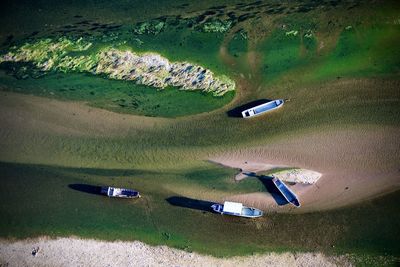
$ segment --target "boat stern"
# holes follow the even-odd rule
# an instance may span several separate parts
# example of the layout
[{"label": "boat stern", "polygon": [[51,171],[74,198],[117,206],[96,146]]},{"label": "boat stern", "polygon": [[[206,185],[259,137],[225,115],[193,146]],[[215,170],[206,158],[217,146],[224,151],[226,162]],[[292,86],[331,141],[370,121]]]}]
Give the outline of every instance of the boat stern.
[{"label": "boat stern", "polygon": [[223,207],[223,205],[216,203],[212,205],[211,206],[212,210],[217,213],[222,213]]}]

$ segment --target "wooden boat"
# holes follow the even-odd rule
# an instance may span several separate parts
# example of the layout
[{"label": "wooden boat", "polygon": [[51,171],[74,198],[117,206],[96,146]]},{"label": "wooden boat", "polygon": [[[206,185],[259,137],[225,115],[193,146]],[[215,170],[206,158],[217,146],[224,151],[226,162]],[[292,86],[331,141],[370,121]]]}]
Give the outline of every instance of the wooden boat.
[{"label": "wooden boat", "polygon": [[210,207],[217,213],[230,215],[242,217],[253,218],[259,217],[263,215],[263,212],[260,210],[255,208],[243,206],[243,204],[242,203],[230,202],[226,201],[223,205],[221,204],[214,204]]},{"label": "wooden boat", "polygon": [[244,110],[242,113],[243,118],[248,118],[260,115],[267,112],[274,110],[283,106],[284,102],[284,100],[282,99],[277,99],[279,100],[274,100],[257,106]]},{"label": "wooden boat", "polygon": [[139,198],[141,197],[139,193],[140,192],[134,191],[136,190],[122,188],[108,187],[102,187],[101,189],[101,193],[107,195],[108,197],[127,198]]},{"label": "wooden boat", "polygon": [[297,207],[300,207],[301,205],[296,195],[287,187],[285,183],[284,183],[280,180],[274,177],[272,180],[274,184],[288,202]]}]

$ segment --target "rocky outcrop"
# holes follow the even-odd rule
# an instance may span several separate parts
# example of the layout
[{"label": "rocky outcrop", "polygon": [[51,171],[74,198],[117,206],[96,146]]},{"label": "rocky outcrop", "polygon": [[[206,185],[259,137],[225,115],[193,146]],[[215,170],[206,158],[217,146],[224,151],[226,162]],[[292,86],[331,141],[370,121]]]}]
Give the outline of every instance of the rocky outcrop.
[{"label": "rocky outcrop", "polygon": [[[108,47],[96,52],[77,56],[77,52],[82,52],[91,47],[91,43],[85,42],[81,39],[74,41],[63,38],[56,41],[48,39],[31,44],[26,44],[18,48],[16,46],[6,54],[0,57],[0,62],[29,62],[38,68],[44,71],[58,71],[67,72],[71,71],[80,72],[88,72],[105,76],[112,79],[125,80],[133,81],[137,83],[162,89],[168,86],[178,87],[182,90],[199,90],[212,93],[215,96],[220,96],[235,89],[235,83],[226,76],[216,76],[209,70],[201,66],[185,62],[170,62],[167,58],[155,53],[148,53],[140,54],[127,50],[120,50]],[[69,52],[74,52],[73,55]]]}]

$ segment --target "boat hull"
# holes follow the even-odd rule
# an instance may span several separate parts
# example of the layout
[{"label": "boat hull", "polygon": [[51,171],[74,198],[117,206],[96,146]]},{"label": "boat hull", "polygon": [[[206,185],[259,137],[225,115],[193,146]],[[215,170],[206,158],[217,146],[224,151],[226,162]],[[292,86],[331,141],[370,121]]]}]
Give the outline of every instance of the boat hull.
[{"label": "boat hull", "polygon": [[277,189],[278,189],[286,200],[293,205],[297,207],[300,207],[301,205],[296,195],[280,180],[276,178],[273,178],[272,180]]},{"label": "boat hull", "polygon": [[238,212],[232,212],[224,211],[224,205],[222,204],[214,204],[210,207],[212,208],[214,212],[219,213],[222,215],[228,215],[241,217],[250,218],[255,218],[260,217],[263,215],[263,211],[260,210],[255,208],[243,206],[240,213]]},{"label": "boat hull", "polygon": [[242,111],[242,117],[245,118],[249,118],[261,115],[279,108],[283,106],[284,102],[284,100],[282,99],[277,99],[279,100],[275,100],[259,105],[246,110]]},{"label": "boat hull", "polygon": [[108,187],[102,187],[101,189],[101,193],[109,197],[118,198],[125,198],[132,199],[139,198],[141,197],[139,192],[131,189],[122,188]]}]

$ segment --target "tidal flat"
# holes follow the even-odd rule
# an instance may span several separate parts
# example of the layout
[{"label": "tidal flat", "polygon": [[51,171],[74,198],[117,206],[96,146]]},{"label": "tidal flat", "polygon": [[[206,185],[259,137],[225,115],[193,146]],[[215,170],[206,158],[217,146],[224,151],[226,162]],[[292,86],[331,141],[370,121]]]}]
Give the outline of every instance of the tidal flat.
[{"label": "tidal flat", "polygon": [[[38,2],[14,1],[2,5],[0,21],[0,177],[0,237],[9,240],[42,237],[76,237],[112,241],[141,241],[151,245],[165,245],[182,250],[221,257],[270,253],[322,253],[326,255],[346,255],[353,265],[395,265],[399,260],[399,171],[400,57],[398,46],[400,39],[399,5],[394,1],[244,1],[203,1],[189,4],[181,1],[160,1],[150,7],[146,1],[123,2],[101,1],[94,6],[78,1],[57,1]],[[271,209],[264,200],[270,193],[262,181],[254,178],[235,181],[234,176],[251,164],[305,168],[323,174],[317,183],[298,192],[303,204],[299,209],[276,205]],[[222,216],[209,212],[210,203],[237,200],[264,210],[266,216],[257,220]],[[254,101],[267,101],[271,99],[289,99],[280,110],[249,120],[240,119],[240,108]],[[111,199],[93,193],[92,189],[104,185],[138,189],[144,197],[131,201]],[[140,55],[155,54],[157,59],[130,65],[126,51]],[[169,83],[174,71],[168,63],[189,63],[177,77],[179,82]],[[219,78],[230,90],[219,96],[209,90]],[[107,72],[100,72],[98,56],[102,51],[111,53],[107,60]],[[57,49],[57,40],[68,40],[72,45],[67,49]],[[45,49],[37,49],[35,44],[52,40]],[[215,163],[231,163],[231,169]],[[116,56],[109,51],[118,51],[125,56]],[[74,47],[81,42],[91,46]]]}]

